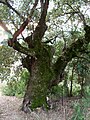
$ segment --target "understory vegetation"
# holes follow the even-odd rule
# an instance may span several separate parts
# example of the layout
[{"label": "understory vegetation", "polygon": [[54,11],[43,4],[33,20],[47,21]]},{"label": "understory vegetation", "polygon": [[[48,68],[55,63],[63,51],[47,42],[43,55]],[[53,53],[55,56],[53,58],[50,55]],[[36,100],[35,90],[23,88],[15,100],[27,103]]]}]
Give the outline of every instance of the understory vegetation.
[{"label": "understory vegetation", "polygon": [[19,81],[17,78],[16,81],[13,77],[8,83],[7,81],[7,84],[4,88],[3,86],[3,90],[2,90],[4,95],[11,96],[24,97],[25,92],[26,88],[26,86],[29,75],[28,71],[24,70],[23,70],[21,74],[20,72],[20,76]]}]

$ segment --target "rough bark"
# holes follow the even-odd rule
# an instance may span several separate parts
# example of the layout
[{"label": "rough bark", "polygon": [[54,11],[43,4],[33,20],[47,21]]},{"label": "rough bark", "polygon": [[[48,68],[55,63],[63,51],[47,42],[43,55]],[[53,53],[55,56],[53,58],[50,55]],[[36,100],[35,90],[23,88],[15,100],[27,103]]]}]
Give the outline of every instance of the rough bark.
[{"label": "rough bark", "polygon": [[74,67],[73,65],[72,74],[70,80],[71,84],[70,85],[70,92],[69,96],[72,97],[73,96],[72,92],[73,88],[73,81],[74,71]]},{"label": "rough bark", "polygon": [[39,52],[39,54],[37,54],[37,58],[31,58],[31,59],[27,57],[25,59],[24,58],[22,62],[24,67],[25,67],[29,70],[30,74],[30,79],[28,81],[26,92],[24,97],[22,109],[24,112],[28,112],[29,110],[28,108],[30,107],[32,109],[43,106],[46,108],[48,108],[48,105],[46,99],[47,94],[48,96],[49,91],[48,86],[50,82],[51,78],[52,80],[53,73],[50,67],[50,56],[47,49],[42,47]]}]

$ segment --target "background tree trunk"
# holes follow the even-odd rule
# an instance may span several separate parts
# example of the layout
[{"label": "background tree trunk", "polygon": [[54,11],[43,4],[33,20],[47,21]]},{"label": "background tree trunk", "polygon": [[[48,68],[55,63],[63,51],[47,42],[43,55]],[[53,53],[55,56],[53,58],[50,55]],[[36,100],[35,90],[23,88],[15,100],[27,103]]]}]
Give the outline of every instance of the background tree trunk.
[{"label": "background tree trunk", "polygon": [[71,84],[70,85],[70,92],[69,96],[72,97],[73,95],[72,91],[73,89],[73,82],[74,70],[74,65],[72,69],[72,74],[70,80]]},{"label": "background tree trunk", "polygon": [[84,78],[82,76],[81,81],[81,85],[80,83],[81,87],[81,97],[85,96],[84,91]]}]

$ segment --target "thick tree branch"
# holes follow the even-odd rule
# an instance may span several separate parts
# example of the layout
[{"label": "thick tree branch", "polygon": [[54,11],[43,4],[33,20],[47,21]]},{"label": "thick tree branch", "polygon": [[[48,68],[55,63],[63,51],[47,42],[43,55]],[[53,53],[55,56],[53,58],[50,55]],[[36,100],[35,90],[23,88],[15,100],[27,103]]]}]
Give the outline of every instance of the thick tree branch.
[{"label": "thick tree branch", "polygon": [[44,5],[40,7],[42,7],[41,16],[39,20],[38,24],[34,32],[33,37],[34,42],[36,40],[37,42],[37,39],[41,41],[43,36],[44,36],[46,29],[47,31],[46,18],[47,13],[49,2],[49,0],[44,0],[46,1],[42,4]]},{"label": "thick tree branch", "polygon": [[44,1],[42,0],[40,0],[41,6],[41,13],[43,10]]},{"label": "thick tree branch", "polygon": [[87,46],[90,41],[90,26],[88,26],[86,25],[84,29],[85,31],[85,38],[81,39],[79,39],[70,45],[62,54],[57,60],[53,67],[55,74],[55,79],[51,82],[51,86],[57,85],[61,80],[62,82],[62,76],[64,72],[64,70],[68,62],[72,60],[72,58],[77,57],[78,53],[80,52],[84,52],[85,51]]},{"label": "thick tree branch", "polygon": [[17,37],[22,33],[28,24],[30,20],[31,19],[35,9],[38,3],[38,0],[36,0],[34,4],[32,10],[31,8],[31,13],[30,14],[26,20],[27,21],[24,21],[22,25],[20,27],[14,34],[12,40],[12,42],[8,42],[10,47],[14,47],[13,46],[14,41],[16,43],[15,41],[17,41]]},{"label": "thick tree branch", "polygon": [[49,3],[49,0],[45,0],[45,4],[44,2],[43,5],[41,16],[39,22],[39,24],[42,24],[44,22],[45,24],[46,14],[47,16],[47,11]]},{"label": "thick tree branch", "polygon": [[[35,52],[31,49],[29,49],[25,47],[21,46],[21,44],[19,42],[15,41],[13,45],[13,48],[18,51],[26,55],[33,56],[35,56]],[[8,43],[9,45],[12,41],[13,40],[9,39]]]},{"label": "thick tree branch", "polygon": [[31,8],[31,13],[30,14],[26,20],[25,22],[24,20],[24,22],[20,27],[14,34],[13,36],[12,34],[8,29],[6,26],[7,25],[3,22],[1,21],[3,20],[0,20],[0,24],[3,28],[4,30],[11,34],[13,38],[8,40],[8,44],[9,46],[14,48],[16,50],[24,54],[32,56],[34,55],[34,52],[33,51],[22,46],[17,42],[17,38],[22,32],[26,27],[27,26],[29,22],[32,17],[34,11],[38,3],[38,0],[35,0],[35,2],[32,9]]}]

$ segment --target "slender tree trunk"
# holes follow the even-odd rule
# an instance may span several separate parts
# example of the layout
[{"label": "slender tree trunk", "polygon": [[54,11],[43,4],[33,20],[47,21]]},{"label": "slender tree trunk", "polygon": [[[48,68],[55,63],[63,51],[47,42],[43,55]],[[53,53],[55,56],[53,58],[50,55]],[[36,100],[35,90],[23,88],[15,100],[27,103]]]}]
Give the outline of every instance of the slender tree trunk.
[{"label": "slender tree trunk", "polygon": [[69,90],[67,81],[67,77],[64,81],[64,86],[63,84],[64,90],[64,94],[65,92],[66,97],[69,96]]},{"label": "slender tree trunk", "polygon": [[69,96],[72,97],[73,96],[72,92],[73,84],[73,79],[71,79],[71,81],[70,92]]},{"label": "slender tree trunk", "polygon": [[69,96],[72,97],[73,96],[72,92],[73,86],[73,81],[74,71],[74,67],[73,65],[72,74],[70,80],[71,84],[70,88],[70,92]]},{"label": "slender tree trunk", "polygon": [[81,97],[84,96],[84,78],[82,76],[81,81]]}]

